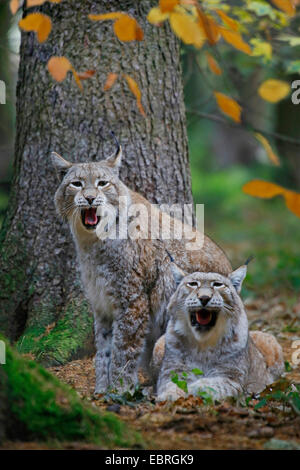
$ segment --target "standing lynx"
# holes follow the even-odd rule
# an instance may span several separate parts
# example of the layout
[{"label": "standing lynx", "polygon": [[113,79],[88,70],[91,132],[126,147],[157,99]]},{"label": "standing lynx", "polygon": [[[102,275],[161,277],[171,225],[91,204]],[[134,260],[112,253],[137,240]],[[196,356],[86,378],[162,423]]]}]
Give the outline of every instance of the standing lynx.
[{"label": "standing lynx", "polygon": [[[132,191],[121,182],[118,176],[121,159],[121,150],[119,146],[115,154],[100,162],[72,164],[53,152],[52,157],[53,163],[61,177],[61,182],[55,195],[55,202],[58,213],[63,219],[68,221],[75,241],[84,290],[93,310],[95,322],[96,360],[96,392],[103,392],[109,387],[124,389],[137,382],[139,365],[147,366],[151,357],[154,342],[164,331],[166,326],[165,307],[175,285],[166,251],[170,250],[179,264],[188,271],[215,271],[226,274],[230,271],[230,263],[221,249],[206,236],[197,249],[187,250],[186,239],[175,239],[163,240],[161,236],[155,237],[150,233],[133,240],[123,234],[124,221],[130,224],[133,217],[128,215],[132,206],[137,204],[141,212],[146,208],[147,213],[136,227],[136,232],[148,226],[150,212],[158,215],[161,224],[163,214],[138,193]],[[178,220],[164,214],[164,221],[169,220],[171,227],[175,230],[184,227],[195,235],[195,231]],[[118,237],[109,237],[114,229],[118,233]]]},{"label": "standing lynx", "polygon": [[189,374],[187,380],[188,393],[196,395],[201,390],[208,391],[217,399],[238,395],[242,393],[260,392],[269,384],[278,379],[285,369],[281,347],[272,335],[258,331],[249,333],[247,316],[239,294],[243,280],[246,274],[246,264],[232,272],[228,277],[217,273],[205,273],[197,272],[187,275],[172,262],[172,268],[178,287],[170,300],[168,307],[170,318],[166,333],[155,345],[153,357],[153,366],[159,374],[157,387],[158,401],[169,399],[174,400],[185,394],[172,380],[172,373],[180,374],[198,370],[202,371],[204,375]]}]

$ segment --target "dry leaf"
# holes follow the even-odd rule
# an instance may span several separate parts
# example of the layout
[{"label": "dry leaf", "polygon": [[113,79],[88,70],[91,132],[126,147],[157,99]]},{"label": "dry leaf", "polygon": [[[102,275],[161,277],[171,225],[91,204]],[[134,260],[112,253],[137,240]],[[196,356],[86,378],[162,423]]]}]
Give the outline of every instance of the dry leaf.
[{"label": "dry leaf", "polygon": [[200,8],[198,6],[197,10],[198,18],[198,23],[208,41],[210,45],[215,45],[218,41],[220,37],[220,32],[219,27],[215,21],[214,20],[214,19],[204,14]]},{"label": "dry leaf", "polygon": [[241,113],[242,109],[241,107],[235,100],[228,96],[218,92],[214,92],[218,106],[222,112],[234,120],[235,122],[240,123],[241,121]]},{"label": "dry leaf", "polygon": [[214,58],[210,53],[206,52],[206,56],[209,67],[212,72],[217,75],[221,75],[222,74],[222,70],[215,59]]},{"label": "dry leaf", "polygon": [[176,6],[180,4],[179,0],[160,0],[159,3],[159,7],[162,13],[171,12]]},{"label": "dry leaf", "polygon": [[40,43],[45,42],[48,37],[51,31],[52,25],[50,17],[46,15],[39,13],[33,13],[28,15],[19,21],[19,27],[25,31],[35,31],[37,34],[37,38]]},{"label": "dry leaf", "polygon": [[105,90],[103,91],[107,91],[112,87],[116,80],[118,76],[116,73],[109,73],[108,75],[103,89]]},{"label": "dry leaf", "polygon": [[278,8],[283,11],[288,15],[290,16],[294,16],[296,11],[295,6],[292,0],[271,0],[274,5]]},{"label": "dry leaf", "polygon": [[274,152],[271,147],[271,146],[268,141],[264,136],[259,133],[255,133],[254,135],[260,142],[263,146],[266,152],[268,157],[274,165],[279,166],[280,166],[280,162],[279,158]]},{"label": "dry leaf", "polygon": [[147,19],[149,23],[157,25],[162,23],[163,22],[168,18],[169,18],[169,14],[167,13],[162,13],[160,9],[156,7],[155,7],[151,9],[147,17]]},{"label": "dry leaf", "polygon": [[227,26],[234,31],[238,31],[239,26],[237,21],[229,17],[226,13],[221,10],[217,9],[216,12]]},{"label": "dry leaf", "polygon": [[192,44],[199,49],[205,41],[205,37],[202,30],[199,26],[190,16],[183,14],[174,12],[170,14],[170,24],[172,28],[175,33],[184,43],[188,44]]},{"label": "dry leaf", "polygon": [[285,98],[290,92],[290,86],[287,82],[275,79],[268,79],[259,86],[258,92],[261,97],[268,102],[275,103]]},{"label": "dry leaf", "polygon": [[146,115],[141,102],[141,92],[136,81],[128,75],[124,75],[130,89],[134,96],[136,97],[137,103],[138,108],[141,114],[145,117],[146,117]]},{"label": "dry leaf", "polygon": [[225,41],[230,44],[237,49],[247,54],[251,55],[251,49],[249,45],[245,42],[244,41],[242,37],[238,32],[234,31],[230,31],[226,28],[220,27],[220,31]]},{"label": "dry leaf", "polygon": [[17,11],[18,11],[19,7],[19,0],[11,0],[9,5],[10,7],[11,12],[14,16]]},{"label": "dry leaf", "polygon": [[144,39],[144,35],[143,31],[136,20],[128,15],[124,13],[114,24],[114,31],[119,40],[126,42],[136,40],[140,41]]},{"label": "dry leaf", "polygon": [[80,73],[77,74],[80,80],[85,80],[90,78],[97,72],[94,70],[87,70],[87,71]]},{"label": "dry leaf", "polygon": [[125,14],[122,12],[110,12],[112,13],[98,14],[95,15],[93,14],[88,15],[88,18],[94,21],[99,21],[112,20],[116,20],[122,17]]},{"label": "dry leaf", "polygon": [[70,62],[67,58],[63,56],[59,57],[54,56],[49,59],[47,66],[49,72],[56,81],[61,82],[65,79],[68,72],[68,71],[72,71],[75,80],[80,89],[83,90],[83,88],[79,77],[77,73]]},{"label": "dry leaf", "polygon": [[35,6],[42,5],[47,0],[27,0],[26,4],[28,8]]},{"label": "dry leaf", "polygon": [[253,180],[244,185],[242,189],[245,193],[255,197],[265,198],[268,199],[280,195],[284,197],[287,208],[297,216],[300,217],[300,194],[290,190],[288,190],[276,184],[259,180]]}]

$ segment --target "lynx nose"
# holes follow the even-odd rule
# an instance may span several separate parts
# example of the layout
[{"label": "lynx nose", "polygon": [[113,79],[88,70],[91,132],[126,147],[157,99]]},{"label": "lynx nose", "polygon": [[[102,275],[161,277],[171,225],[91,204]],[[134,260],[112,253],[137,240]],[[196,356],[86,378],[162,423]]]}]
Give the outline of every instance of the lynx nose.
[{"label": "lynx nose", "polygon": [[212,297],[208,296],[204,295],[206,296],[202,296],[198,299],[201,301],[202,306],[208,305],[207,304],[211,298]]},{"label": "lynx nose", "polygon": [[92,205],[94,200],[95,200],[95,197],[91,196],[85,196],[85,199],[88,201],[89,205]]}]

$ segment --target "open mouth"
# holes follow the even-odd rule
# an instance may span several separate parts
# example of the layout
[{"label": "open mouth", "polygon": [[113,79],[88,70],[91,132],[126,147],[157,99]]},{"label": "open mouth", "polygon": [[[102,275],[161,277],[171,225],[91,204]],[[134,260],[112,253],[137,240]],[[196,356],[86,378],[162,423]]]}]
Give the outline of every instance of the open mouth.
[{"label": "open mouth", "polygon": [[202,331],[206,331],[215,326],[217,319],[219,310],[214,310],[203,308],[199,308],[197,309],[191,309],[190,311],[190,315],[191,325],[197,329]]},{"label": "open mouth", "polygon": [[81,212],[81,216],[83,225],[88,229],[95,229],[99,222],[100,218],[101,217],[97,216],[97,208],[91,208],[87,209],[83,209]]}]

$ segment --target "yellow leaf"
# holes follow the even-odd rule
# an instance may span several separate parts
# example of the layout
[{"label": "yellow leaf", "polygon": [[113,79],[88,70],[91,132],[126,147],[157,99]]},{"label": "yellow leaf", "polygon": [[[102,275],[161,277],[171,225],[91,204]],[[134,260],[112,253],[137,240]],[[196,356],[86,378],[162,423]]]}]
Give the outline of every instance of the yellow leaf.
[{"label": "yellow leaf", "polygon": [[218,106],[222,112],[234,120],[235,122],[240,123],[241,121],[241,113],[242,109],[240,105],[233,99],[232,98],[227,96],[222,93],[216,92],[214,92]]},{"label": "yellow leaf", "polygon": [[146,115],[141,102],[141,92],[136,81],[131,77],[128,75],[124,75],[130,89],[133,94],[136,98],[138,108],[141,114],[145,117],[146,117]]},{"label": "yellow leaf", "polygon": [[294,16],[296,11],[295,6],[292,0],[271,0],[274,5],[278,8],[283,11],[289,16]]},{"label": "yellow leaf", "polygon": [[49,72],[56,81],[61,82],[65,79],[68,72],[68,71],[72,71],[75,80],[77,84],[81,90],[82,92],[83,88],[79,76],[68,59],[66,57],[62,56],[60,57],[54,56],[52,57],[51,57],[47,64],[47,67]]},{"label": "yellow leaf", "polygon": [[51,19],[47,16],[43,14],[39,13],[31,13],[33,14],[28,14],[25,18],[19,21],[19,27],[25,31],[35,31],[37,34],[37,38],[40,43],[44,42],[48,37],[51,31],[52,26]]},{"label": "yellow leaf", "polygon": [[276,184],[259,180],[254,180],[249,182],[243,186],[243,192],[252,196],[269,199],[279,195],[281,195],[284,197],[287,208],[293,213],[300,218],[300,194],[290,190],[288,190]]},{"label": "yellow leaf", "polygon": [[42,5],[47,0],[27,0],[27,7],[29,8],[35,6]]},{"label": "yellow leaf", "polygon": [[136,40],[140,41],[144,39],[144,35],[143,31],[136,20],[128,15],[124,13],[114,24],[114,31],[119,40],[126,42]]},{"label": "yellow leaf", "polygon": [[290,92],[290,86],[287,82],[275,79],[268,79],[259,86],[258,92],[261,97],[268,102],[275,103],[285,98]]},{"label": "yellow leaf", "polygon": [[260,39],[254,38],[250,40],[251,45],[253,46],[252,55],[255,56],[262,56],[264,57],[266,61],[270,61],[272,57],[272,45],[269,43],[265,41],[261,41]]},{"label": "yellow leaf", "polygon": [[169,14],[167,13],[162,13],[160,9],[156,7],[155,7],[151,9],[147,17],[148,22],[156,25],[161,23],[165,21],[169,16]]},{"label": "yellow leaf", "polygon": [[19,0],[11,0],[9,5],[10,7],[11,13],[14,15],[17,11],[19,8]]},{"label": "yellow leaf", "polygon": [[227,26],[234,31],[238,31],[239,28],[238,23],[237,21],[229,17],[226,13],[221,10],[217,9],[216,12]]},{"label": "yellow leaf", "polygon": [[159,3],[159,7],[162,13],[170,12],[180,3],[179,0],[160,0]]},{"label": "yellow leaf", "polygon": [[260,142],[263,146],[267,154],[267,155],[273,164],[277,166],[280,166],[280,162],[279,158],[274,152],[272,149],[272,148],[268,141],[264,136],[259,133],[254,133],[255,136]]},{"label": "yellow leaf", "polygon": [[220,27],[220,30],[223,37],[226,42],[230,44],[237,49],[240,50],[245,53],[251,55],[251,49],[249,45],[245,42],[244,41],[242,37],[238,32],[232,31],[227,30],[226,28]]},{"label": "yellow leaf", "polygon": [[184,43],[188,44],[192,44],[199,49],[205,41],[205,37],[202,30],[199,26],[190,16],[180,13],[172,12],[170,15],[170,24],[172,28],[175,33]]},{"label": "yellow leaf", "polygon": [[118,76],[116,73],[109,73],[108,75],[103,89],[105,90],[103,91],[107,91],[112,87],[116,80]]},{"label": "yellow leaf", "polygon": [[220,32],[219,27],[215,21],[214,20],[214,19],[204,14],[200,8],[198,6],[197,11],[198,19],[198,23],[208,41],[210,45],[215,45],[218,41],[220,37]]},{"label": "yellow leaf", "polygon": [[112,13],[98,14],[89,14],[88,17],[90,19],[94,21],[95,21],[116,20],[122,17],[125,14],[122,12],[110,12]]},{"label": "yellow leaf", "polygon": [[222,74],[222,70],[214,58],[210,53],[206,52],[206,56],[209,67],[212,72],[217,75],[221,75]]}]

